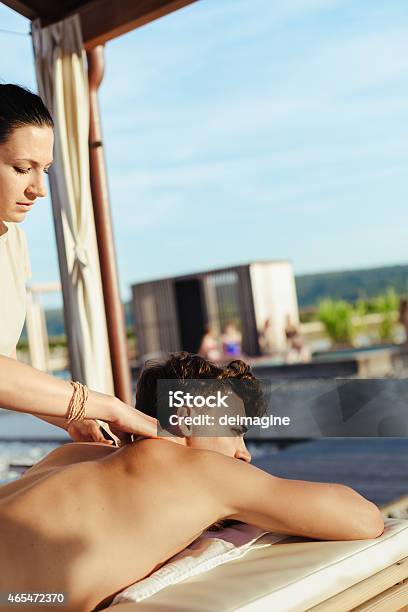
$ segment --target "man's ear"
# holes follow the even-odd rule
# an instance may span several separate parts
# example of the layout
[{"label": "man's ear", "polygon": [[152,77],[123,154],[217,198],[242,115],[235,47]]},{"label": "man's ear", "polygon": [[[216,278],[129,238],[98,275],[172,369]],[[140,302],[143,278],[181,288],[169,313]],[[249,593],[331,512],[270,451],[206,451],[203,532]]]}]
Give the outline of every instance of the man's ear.
[{"label": "man's ear", "polygon": [[181,432],[182,436],[187,437],[191,437],[193,430],[193,425],[184,423],[185,417],[192,417],[196,414],[193,408],[184,405],[177,409],[177,415],[180,419],[178,425]]}]

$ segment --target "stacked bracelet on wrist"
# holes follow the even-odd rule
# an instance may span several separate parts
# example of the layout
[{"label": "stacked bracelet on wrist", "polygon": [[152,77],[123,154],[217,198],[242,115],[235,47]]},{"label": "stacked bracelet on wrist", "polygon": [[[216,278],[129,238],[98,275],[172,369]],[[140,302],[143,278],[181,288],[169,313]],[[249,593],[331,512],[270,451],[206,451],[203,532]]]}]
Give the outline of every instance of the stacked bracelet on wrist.
[{"label": "stacked bracelet on wrist", "polygon": [[66,418],[69,424],[73,421],[80,421],[86,418],[86,414],[85,405],[88,398],[88,390],[87,386],[82,384],[79,382],[70,381],[70,383],[74,388],[74,389],[68,408],[68,412]]}]

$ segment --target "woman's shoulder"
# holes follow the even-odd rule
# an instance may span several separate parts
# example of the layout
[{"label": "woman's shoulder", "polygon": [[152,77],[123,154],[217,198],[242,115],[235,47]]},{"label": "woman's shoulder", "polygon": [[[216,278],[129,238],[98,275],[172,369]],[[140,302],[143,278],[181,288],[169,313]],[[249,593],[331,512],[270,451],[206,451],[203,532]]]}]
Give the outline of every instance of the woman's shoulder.
[{"label": "woman's shoulder", "polygon": [[7,248],[10,254],[10,257],[15,261],[19,262],[20,266],[22,266],[23,272],[25,279],[29,279],[31,276],[31,268],[28,249],[27,239],[24,231],[19,224],[9,222],[5,224],[7,228]]},{"label": "woman's shoulder", "polygon": [[15,247],[16,246],[20,248],[26,248],[26,244],[27,242],[25,233],[23,229],[16,223],[8,222],[4,222],[5,227],[6,225],[7,231],[6,235],[7,237],[7,242],[11,245]]}]

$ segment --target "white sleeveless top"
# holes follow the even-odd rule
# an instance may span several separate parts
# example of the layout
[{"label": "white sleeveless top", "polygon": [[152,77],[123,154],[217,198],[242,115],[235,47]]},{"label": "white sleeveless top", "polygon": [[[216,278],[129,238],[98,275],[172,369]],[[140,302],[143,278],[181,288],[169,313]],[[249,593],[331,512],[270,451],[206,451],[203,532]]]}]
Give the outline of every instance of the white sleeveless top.
[{"label": "white sleeveless top", "polygon": [[26,239],[23,231],[16,223],[4,223],[8,230],[0,236],[0,355],[10,356],[18,341],[23,327],[26,314],[26,281],[31,275],[31,270]]}]

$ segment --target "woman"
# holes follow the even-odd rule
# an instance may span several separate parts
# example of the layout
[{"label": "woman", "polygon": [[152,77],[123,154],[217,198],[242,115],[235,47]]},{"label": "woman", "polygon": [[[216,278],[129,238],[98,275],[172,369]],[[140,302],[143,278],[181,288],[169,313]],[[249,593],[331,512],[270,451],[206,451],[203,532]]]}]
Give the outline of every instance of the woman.
[{"label": "woman", "polygon": [[141,434],[151,437],[157,437],[157,419],[148,417],[117,399],[105,394],[89,390],[81,384],[62,381],[16,361],[16,345],[23,327],[26,310],[26,281],[30,274],[30,266],[25,236],[19,225],[25,218],[37,199],[46,195],[45,176],[53,160],[53,121],[46,107],[38,96],[21,87],[11,84],[0,84],[0,328],[0,407],[33,414],[67,430],[75,441],[106,441],[94,418],[110,423],[112,432],[122,440],[127,436],[124,432]]}]

